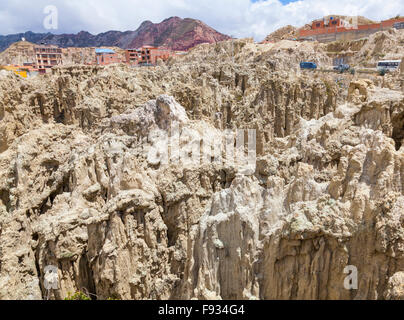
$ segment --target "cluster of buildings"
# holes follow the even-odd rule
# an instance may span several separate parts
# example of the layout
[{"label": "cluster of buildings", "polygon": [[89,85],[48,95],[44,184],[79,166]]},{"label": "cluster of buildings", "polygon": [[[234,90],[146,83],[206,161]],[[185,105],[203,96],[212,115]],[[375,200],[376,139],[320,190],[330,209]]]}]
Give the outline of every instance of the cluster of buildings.
[{"label": "cluster of buildings", "polygon": [[[171,57],[187,53],[185,52],[177,52],[164,48],[152,46],[142,46],[141,48],[121,50],[117,51],[109,48],[85,48],[87,53],[77,52],[84,48],[72,48],[62,49],[54,45],[46,44],[34,45],[34,47],[23,39],[23,41],[16,44],[10,54],[14,56],[24,56],[30,62],[25,62],[21,65],[14,65],[0,66],[1,69],[12,71],[20,76],[25,78],[31,75],[48,73],[55,66],[65,63],[71,63],[68,59],[69,55],[81,56],[83,59],[72,63],[83,63],[104,66],[106,65],[124,63],[133,67],[140,66],[155,66],[159,60],[166,61]],[[373,33],[383,30],[394,28],[400,29],[404,27],[404,17],[398,17],[376,23],[364,24],[352,24],[344,18],[340,16],[328,16],[319,20],[314,20],[308,28],[299,30],[298,38],[293,40],[316,40],[321,42],[342,41],[350,41],[366,37]]]},{"label": "cluster of buildings", "polygon": [[35,75],[40,74],[44,74],[48,72],[54,66],[58,65],[62,63],[62,50],[56,46],[50,45],[37,45],[33,47],[33,52],[29,51],[26,46],[16,46],[16,50],[20,52],[13,52],[25,57],[28,61],[21,64],[11,64],[3,66],[0,66],[0,69],[14,72],[16,74],[24,78]]},{"label": "cluster of buildings", "polygon": [[31,57],[31,61],[25,62],[21,65],[14,65],[0,66],[0,69],[11,71],[20,76],[24,78],[35,75],[40,74],[44,74],[48,72],[54,66],[62,64],[62,50],[56,46],[52,45],[47,45],[44,44],[40,45],[34,46],[34,55],[30,54]]},{"label": "cluster of buildings", "polygon": [[176,53],[168,49],[150,46],[144,46],[138,49],[129,49],[125,50],[124,55],[118,53],[111,49],[99,48],[95,49],[96,59],[96,65],[105,65],[117,63],[124,63],[128,64],[132,66],[152,66],[156,65],[158,60],[166,61],[172,56],[176,55]]},{"label": "cluster of buildings", "polygon": [[316,40],[322,42],[329,42],[341,40],[342,41],[347,41],[356,40],[370,35],[379,31],[386,30],[393,28],[399,28],[404,22],[404,17],[399,17],[375,23],[363,24],[354,24],[349,22],[341,17],[335,16],[328,16],[319,20],[314,20],[309,28],[304,30],[299,30],[299,40]]},{"label": "cluster of buildings", "polygon": [[[96,65],[107,66],[105,65],[124,63],[133,66],[155,66],[159,60],[166,61],[171,57],[185,53],[183,52],[175,52],[169,49],[150,46],[144,46],[137,49],[118,50],[120,51],[118,52],[109,48],[93,48],[93,57],[92,62],[87,64],[92,65]],[[54,45],[44,44],[34,46],[34,56],[32,57],[30,62],[26,62],[22,65],[16,65],[0,66],[1,69],[12,71],[17,74],[25,78],[31,75],[42,74],[48,73],[55,66],[64,64],[63,57],[66,57],[70,50],[73,50],[77,48],[62,49]]]}]

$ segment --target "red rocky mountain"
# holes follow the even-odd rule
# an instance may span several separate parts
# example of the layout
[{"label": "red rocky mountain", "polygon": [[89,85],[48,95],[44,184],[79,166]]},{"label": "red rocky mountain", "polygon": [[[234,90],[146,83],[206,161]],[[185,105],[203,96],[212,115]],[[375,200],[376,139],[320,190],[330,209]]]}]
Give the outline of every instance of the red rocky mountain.
[{"label": "red rocky mountain", "polygon": [[137,34],[127,46],[130,47],[135,48],[146,45],[164,46],[176,50],[186,50],[193,47],[198,44],[203,43],[215,43],[221,41],[230,39],[230,37],[218,32],[201,21],[187,18],[185,20],[178,17],[172,17],[157,24],[147,21],[143,22],[142,24],[136,32]]}]

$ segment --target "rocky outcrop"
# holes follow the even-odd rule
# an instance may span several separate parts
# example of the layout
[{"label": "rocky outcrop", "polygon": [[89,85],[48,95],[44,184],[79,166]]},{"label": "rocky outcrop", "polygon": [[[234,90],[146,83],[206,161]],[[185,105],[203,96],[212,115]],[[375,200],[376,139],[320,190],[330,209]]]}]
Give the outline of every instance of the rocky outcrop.
[{"label": "rocky outcrop", "polygon": [[283,40],[293,40],[298,38],[298,30],[297,28],[290,25],[281,28],[268,35],[263,41],[264,43],[269,42],[277,42]]},{"label": "rocky outcrop", "polygon": [[[48,293],[44,286],[45,268],[50,265],[58,268],[59,289],[51,291],[51,299],[63,299],[69,292],[84,291],[99,299],[316,299],[402,299],[404,260],[404,226],[403,131],[404,97],[400,91],[379,87],[377,79],[356,77],[346,89],[337,85],[332,75],[301,72],[296,65],[303,55],[314,55],[317,44],[302,43],[292,47],[284,40],[275,45],[258,45],[246,40],[199,46],[183,58],[155,68],[130,69],[124,66],[55,68],[52,75],[25,80],[5,72],[0,76],[0,299],[44,299]],[[223,149],[215,153],[215,143],[225,140],[227,129],[256,129],[257,148],[254,170],[239,170],[238,161],[229,161]],[[357,269],[357,288],[345,288],[347,266]],[[193,155],[196,144],[206,151],[195,161],[178,161]],[[172,130],[175,123],[182,135],[177,139]],[[321,51],[316,53],[318,59],[328,59]]]},{"label": "rocky outcrop", "polygon": [[399,272],[395,274],[389,279],[388,290],[386,294],[386,299],[397,300],[404,300],[404,276],[403,272]]}]

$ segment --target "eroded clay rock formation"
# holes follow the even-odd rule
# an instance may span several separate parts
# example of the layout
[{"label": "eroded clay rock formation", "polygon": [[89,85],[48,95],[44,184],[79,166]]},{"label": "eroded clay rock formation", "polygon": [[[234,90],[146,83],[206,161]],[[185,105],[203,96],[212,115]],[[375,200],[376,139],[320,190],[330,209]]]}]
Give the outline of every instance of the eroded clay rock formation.
[{"label": "eroded clay rock formation", "polygon": [[[345,88],[338,85],[330,75],[302,73],[294,69],[285,74],[280,67],[293,64],[303,54],[315,54],[304,47],[281,47],[255,45],[248,41],[230,42],[221,45],[201,46],[182,60],[158,67],[132,70],[123,66],[58,68],[40,80],[23,80],[3,72],[0,78],[0,299],[41,299],[47,296],[44,280],[46,266],[57,266],[61,288],[52,291],[51,299],[63,299],[69,292],[86,291],[99,298],[144,299],[402,299],[404,260],[404,169],[403,142],[404,96],[400,91],[378,87],[378,79],[363,80],[358,76]],[[229,161],[210,161],[197,163],[165,162],[161,159],[162,149],[189,154],[187,147],[193,141],[208,146],[222,138],[225,129],[256,129],[257,137],[257,155],[255,171],[241,172]],[[358,273],[358,290],[347,290],[344,286],[346,266],[356,266]],[[174,121],[184,134],[176,148],[165,140]],[[233,47],[236,53],[234,61],[227,54]]]}]

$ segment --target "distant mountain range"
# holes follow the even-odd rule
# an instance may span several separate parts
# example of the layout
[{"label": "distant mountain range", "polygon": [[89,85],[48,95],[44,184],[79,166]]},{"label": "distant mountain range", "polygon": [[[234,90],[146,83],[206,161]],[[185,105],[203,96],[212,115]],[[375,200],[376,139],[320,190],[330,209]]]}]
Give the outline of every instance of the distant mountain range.
[{"label": "distant mountain range", "polygon": [[144,45],[163,46],[175,50],[186,50],[202,43],[213,43],[230,39],[230,37],[220,33],[207,25],[201,21],[189,18],[183,19],[176,17],[172,17],[157,24],[147,21],[143,22],[136,31],[128,31],[124,32],[116,31],[110,31],[96,35],[93,35],[86,31],[82,31],[77,34],[67,34],[55,35],[51,33],[36,33],[29,31],[24,33],[0,36],[0,51],[4,51],[13,43],[19,41],[23,38],[30,42],[38,44],[42,43],[53,44],[63,48],[72,47],[97,47],[101,46],[118,47],[123,49],[140,47]]}]

